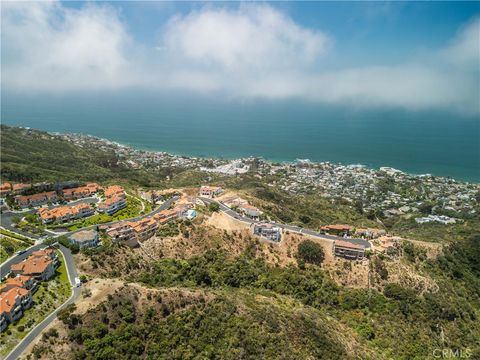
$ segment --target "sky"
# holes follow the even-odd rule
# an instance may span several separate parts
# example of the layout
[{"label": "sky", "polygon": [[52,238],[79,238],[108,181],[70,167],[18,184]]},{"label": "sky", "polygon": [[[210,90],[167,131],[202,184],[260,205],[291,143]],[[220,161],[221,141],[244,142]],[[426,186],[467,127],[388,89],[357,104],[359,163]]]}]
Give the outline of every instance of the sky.
[{"label": "sky", "polygon": [[16,2],[2,1],[1,6],[1,47],[2,91],[14,94],[64,94],[147,90],[173,91],[191,94],[211,94],[238,101],[253,99],[266,99],[270,101],[297,99],[314,103],[339,105],[356,108],[396,107],[412,111],[434,109],[475,116],[480,114],[480,2],[171,2]]}]

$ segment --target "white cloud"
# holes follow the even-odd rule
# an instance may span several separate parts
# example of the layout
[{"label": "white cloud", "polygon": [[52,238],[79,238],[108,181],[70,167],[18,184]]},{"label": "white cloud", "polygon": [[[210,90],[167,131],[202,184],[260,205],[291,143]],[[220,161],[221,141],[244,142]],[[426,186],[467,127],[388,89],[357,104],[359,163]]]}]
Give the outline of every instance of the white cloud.
[{"label": "white cloud", "polygon": [[278,99],[294,97],[320,102],[352,104],[356,106],[397,106],[410,109],[445,108],[466,112],[479,113],[479,18],[464,27],[449,44],[442,49],[433,50],[426,56],[392,66],[376,66],[329,71],[322,69],[322,58],[332,56],[333,38],[325,33],[300,26],[285,14],[267,5],[241,5],[236,9],[209,7],[170,19],[164,27],[158,43],[150,51],[133,41],[117,10],[108,6],[89,4],[79,9],[68,8],[57,2],[14,3],[2,2],[2,87],[18,91],[65,91],[99,89],[119,89],[131,86],[141,87],[174,88],[197,92],[217,92],[225,96],[244,98],[255,97]]}]

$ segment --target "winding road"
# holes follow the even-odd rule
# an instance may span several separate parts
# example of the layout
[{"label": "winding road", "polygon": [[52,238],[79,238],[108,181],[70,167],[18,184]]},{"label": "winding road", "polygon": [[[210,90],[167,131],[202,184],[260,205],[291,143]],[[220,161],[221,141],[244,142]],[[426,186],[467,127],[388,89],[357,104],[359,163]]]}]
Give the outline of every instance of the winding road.
[{"label": "winding road", "polygon": [[[346,238],[330,235],[322,234],[322,233],[296,226],[285,224],[275,223],[273,224],[283,229],[319,238],[325,240],[335,241],[336,240],[340,240],[352,243],[353,244],[362,245],[366,248],[370,248],[371,244],[367,240],[355,238]],[[249,224],[257,223],[258,221],[251,219],[236,212],[220,202],[213,199],[203,197],[199,197],[203,202],[208,203],[217,203],[219,206],[221,211],[233,218]]]}]

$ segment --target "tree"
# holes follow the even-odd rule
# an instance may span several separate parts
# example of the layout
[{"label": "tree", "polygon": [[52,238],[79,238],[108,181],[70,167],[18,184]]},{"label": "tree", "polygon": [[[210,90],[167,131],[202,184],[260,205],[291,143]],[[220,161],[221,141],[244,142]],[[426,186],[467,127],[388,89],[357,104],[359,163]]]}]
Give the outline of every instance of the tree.
[{"label": "tree", "polygon": [[209,211],[216,212],[220,209],[220,207],[218,203],[214,202],[213,202],[208,205],[208,207]]},{"label": "tree", "polygon": [[322,246],[310,240],[305,240],[298,245],[298,258],[306,262],[306,263],[317,264],[317,265],[323,262],[325,255]]}]

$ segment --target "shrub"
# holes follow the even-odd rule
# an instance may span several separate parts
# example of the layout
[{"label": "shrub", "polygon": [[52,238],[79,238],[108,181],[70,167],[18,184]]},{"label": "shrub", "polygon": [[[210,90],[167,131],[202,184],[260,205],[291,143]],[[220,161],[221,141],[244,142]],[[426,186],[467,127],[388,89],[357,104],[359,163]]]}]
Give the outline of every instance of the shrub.
[{"label": "shrub", "polygon": [[322,246],[310,240],[305,240],[299,244],[298,249],[298,258],[308,263],[315,264],[319,264],[323,262],[325,254]]}]

